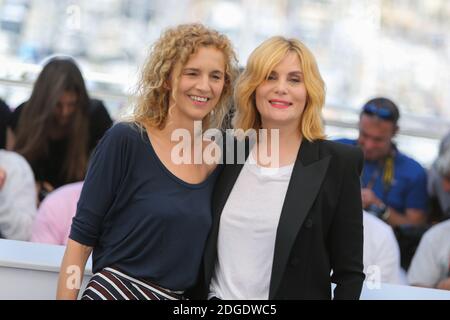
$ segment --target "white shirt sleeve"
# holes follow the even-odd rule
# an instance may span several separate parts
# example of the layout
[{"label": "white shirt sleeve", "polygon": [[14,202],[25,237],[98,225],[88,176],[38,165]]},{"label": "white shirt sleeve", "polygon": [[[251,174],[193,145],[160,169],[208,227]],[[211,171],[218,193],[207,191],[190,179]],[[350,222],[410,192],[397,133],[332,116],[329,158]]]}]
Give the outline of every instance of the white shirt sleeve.
[{"label": "white shirt sleeve", "polygon": [[7,173],[6,181],[3,187],[0,191],[0,230],[3,237],[8,239],[19,240],[29,240],[31,233],[31,227],[36,211],[36,190],[33,172],[24,158],[15,153],[2,150],[0,150],[0,164]]},{"label": "white shirt sleeve", "polygon": [[440,274],[440,267],[439,263],[438,258],[434,251],[434,247],[432,243],[432,233],[428,232],[424,234],[413,258],[407,274],[407,277],[409,284],[413,285],[431,287],[435,287],[439,280]]},{"label": "white shirt sleeve", "polygon": [[366,276],[369,278],[372,273],[376,271],[376,273],[379,277],[379,281],[383,283],[398,284],[402,283],[400,276],[400,252],[397,240],[392,229],[389,225],[377,218],[366,212],[363,213],[364,233],[364,264]]},{"label": "white shirt sleeve", "polygon": [[398,243],[392,229],[388,228],[390,229],[386,229],[385,235],[382,239],[382,244],[380,247],[378,258],[378,263],[380,267],[381,275],[381,283],[397,284],[401,284],[400,277],[400,252]]}]

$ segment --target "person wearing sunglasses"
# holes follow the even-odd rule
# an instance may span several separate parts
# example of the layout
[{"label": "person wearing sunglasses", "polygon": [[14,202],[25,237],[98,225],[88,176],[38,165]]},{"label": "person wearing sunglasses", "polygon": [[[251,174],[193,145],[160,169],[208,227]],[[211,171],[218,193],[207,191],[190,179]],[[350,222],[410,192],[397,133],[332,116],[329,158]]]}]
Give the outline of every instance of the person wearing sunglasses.
[{"label": "person wearing sunglasses", "polygon": [[428,198],[427,193],[427,177],[425,169],[416,161],[398,150],[393,140],[399,129],[398,122],[400,116],[399,109],[393,101],[383,97],[378,97],[368,101],[363,107],[360,114],[359,129],[359,136],[357,140],[341,139],[337,141],[349,144],[359,145],[363,151],[365,159],[364,168],[361,178],[363,207],[393,226],[412,225],[418,226],[425,223]]}]

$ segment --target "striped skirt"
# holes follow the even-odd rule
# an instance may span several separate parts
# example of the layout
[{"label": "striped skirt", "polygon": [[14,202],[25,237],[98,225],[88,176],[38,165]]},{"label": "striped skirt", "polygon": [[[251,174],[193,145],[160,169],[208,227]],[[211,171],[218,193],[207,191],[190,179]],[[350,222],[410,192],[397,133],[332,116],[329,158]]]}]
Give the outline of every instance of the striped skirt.
[{"label": "striped skirt", "polygon": [[108,267],[93,275],[88,284],[82,296],[81,300],[184,300],[184,297],[178,292],[170,291],[144,280],[131,277],[116,269]]}]

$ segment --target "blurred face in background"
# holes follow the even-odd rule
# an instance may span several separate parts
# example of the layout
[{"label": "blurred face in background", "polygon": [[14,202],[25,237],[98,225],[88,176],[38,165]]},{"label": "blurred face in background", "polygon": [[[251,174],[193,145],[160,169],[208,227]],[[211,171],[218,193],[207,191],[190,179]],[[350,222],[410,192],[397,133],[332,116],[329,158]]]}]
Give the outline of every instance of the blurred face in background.
[{"label": "blurred face in background", "polygon": [[76,111],[77,107],[78,100],[78,96],[75,92],[71,91],[65,91],[62,95],[59,100],[55,110],[55,116],[56,124],[61,127],[66,127],[70,124],[73,117]]},{"label": "blurred face in background", "polygon": [[450,194],[450,174],[449,176],[443,177],[442,180],[442,186],[444,191]]},{"label": "blurred face in background", "polygon": [[359,124],[359,134],[358,143],[363,150],[365,159],[371,161],[375,161],[380,160],[387,156],[390,152],[392,147],[392,139],[397,131],[397,127],[392,121],[384,120],[374,116],[362,114]]}]

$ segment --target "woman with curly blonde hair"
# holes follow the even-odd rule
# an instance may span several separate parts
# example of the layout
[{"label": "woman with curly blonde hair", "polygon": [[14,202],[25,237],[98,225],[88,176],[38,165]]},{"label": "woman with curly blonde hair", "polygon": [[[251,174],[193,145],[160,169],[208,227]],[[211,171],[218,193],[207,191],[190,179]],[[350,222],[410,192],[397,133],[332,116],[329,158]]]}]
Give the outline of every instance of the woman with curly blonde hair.
[{"label": "woman with curly blonde hair", "polygon": [[[61,269],[57,297],[61,299],[74,299],[78,297],[79,285],[73,285],[73,276],[80,284],[88,256],[93,252],[93,275],[81,298],[85,299],[183,299],[183,293],[195,283],[205,243],[211,224],[211,197],[214,184],[221,168],[213,163],[174,160],[179,154],[173,152],[177,144],[172,138],[178,129],[189,133],[190,143],[189,149],[182,151],[188,153],[195,150],[194,139],[201,135],[196,124],[200,123],[202,128],[219,127],[229,105],[232,94],[232,84],[237,73],[235,53],[227,37],[200,24],[186,24],[169,29],[156,41],[144,66],[137,94],[137,100],[130,121],[119,123],[107,132],[94,153],[77,207]],[[203,141],[200,145],[203,150],[210,145]]]}]

